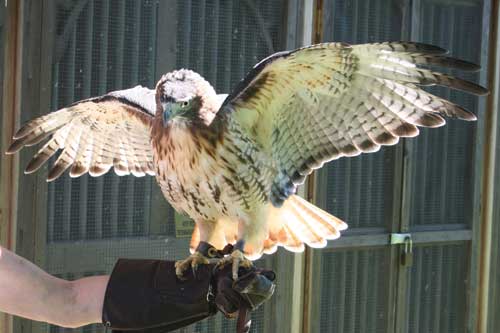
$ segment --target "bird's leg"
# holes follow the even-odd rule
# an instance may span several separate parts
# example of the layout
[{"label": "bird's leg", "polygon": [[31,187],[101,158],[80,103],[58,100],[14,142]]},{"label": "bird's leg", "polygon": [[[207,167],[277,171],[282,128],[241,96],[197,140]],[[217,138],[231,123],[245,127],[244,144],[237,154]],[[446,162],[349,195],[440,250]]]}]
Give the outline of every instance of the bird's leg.
[{"label": "bird's leg", "polygon": [[195,221],[199,234],[194,238],[198,238],[195,243],[198,243],[194,253],[184,260],[179,261],[175,263],[176,270],[176,274],[180,279],[186,271],[191,268],[194,274],[197,268],[200,264],[216,263],[223,255],[217,251],[217,248],[225,245],[226,241],[222,226],[217,221],[201,220]]},{"label": "bird's leg", "polygon": [[234,281],[238,278],[238,270],[240,266],[242,267],[249,268],[253,266],[252,262],[245,258],[243,250],[245,243],[243,240],[239,240],[235,245],[230,255],[225,257],[219,261],[217,265],[220,267],[224,267],[227,264],[232,263],[232,275]]},{"label": "bird's leg", "polygon": [[175,264],[176,274],[179,279],[184,279],[184,274],[190,267],[191,269],[194,275],[199,264],[207,264],[209,263],[208,258],[204,257],[200,252],[196,251],[184,260],[176,261]]},{"label": "bird's leg", "polygon": [[196,275],[196,271],[199,265],[202,264],[216,263],[220,260],[220,256],[216,249],[213,246],[206,242],[201,241],[197,247],[194,253],[184,260],[177,261],[175,264],[177,278],[183,279],[184,274],[190,267],[194,275]]}]

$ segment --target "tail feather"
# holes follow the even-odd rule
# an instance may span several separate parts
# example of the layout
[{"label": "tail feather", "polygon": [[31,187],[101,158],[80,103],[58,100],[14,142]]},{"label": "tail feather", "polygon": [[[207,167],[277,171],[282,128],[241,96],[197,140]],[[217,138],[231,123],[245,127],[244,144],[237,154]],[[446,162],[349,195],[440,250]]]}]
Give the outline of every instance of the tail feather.
[{"label": "tail feather", "polygon": [[301,241],[307,244],[312,247],[319,248],[326,246],[326,241],[318,232],[317,228],[313,227],[308,223],[307,219],[302,217],[298,210],[292,205],[288,205],[287,209],[284,214],[287,223],[290,228]]},{"label": "tail feather", "polygon": [[270,239],[266,239],[264,242],[264,246],[263,251],[265,254],[272,254],[276,252],[278,247],[275,241],[274,241]]},{"label": "tail feather", "polygon": [[[280,208],[269,206],[269,215],[267,216],[268,230],[267,238],[262,240],[263,244],[253,243],[246,243],[244,251],[248,259],[254,260],[258,259],[263,253],[267,254],[271,254],[277,251],[278,246],[282,246],[287,250],[293,252],[304,252],[305,244],[314,248],[321,248],[326,246],[327,240],[331,240],[340,237],[340,231],[347,229],[347,224],[338,218],[328,213],[296,195],[291,195]],[[225,240],[230,243],[235,243],[237,232],[237,223],[229,221],[220,229],[225,231]],[[197,225],[195,224],[190,244],[190,251],[193,253],[201,240],[200,231]],[[218,244],[212,243],[215,247],[222,248],[224,244]]]},{"label": "tail feather", "polygon": [[289,251],[294,252],[303,252],[304,250],[304,244],[290,228],[288,225],[284,225],[282,231],[283,229],[287,236],[287,238],[286,242],[282,243],[279,244]]},{"label": "tail feather", "polygon": [[341,220],[319,208],[298,196],[293,196],[291,199],[291,203],[296,207],[295,209],[301,214],[306,217],[305,220],[309,225],[312,228],[318,229],[318,232],[326,239],[335,239],[341,236],[339,231],[347,229],[347,224]]},{"label": "tail feather", "polygon": [[[296,252],[299,248],[303,248],[303,243],[315,248],[320,248],[326,246],[328,240],[335,239],[340,237],[340,231],[347,229],[347,224],[341,220],[310,203],[297,195],[293,195],[288,198],[280,209],[282,218],[283,228],[284,232],[279,233],[287,235],[286,241],[278,236],[277,241],[279,245],[283,246],[289,250]],[[290,246],[290,237],[294,245]],[[297,241],[301,242],[301,246],[298,246]]]}]

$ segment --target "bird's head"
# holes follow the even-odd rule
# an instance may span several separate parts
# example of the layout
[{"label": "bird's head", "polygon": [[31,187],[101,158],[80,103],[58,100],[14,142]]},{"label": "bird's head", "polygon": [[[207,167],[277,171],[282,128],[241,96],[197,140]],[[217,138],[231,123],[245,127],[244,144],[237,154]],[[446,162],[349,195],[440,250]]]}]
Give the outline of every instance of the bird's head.
[{"label": "bird's head", "polygon": [[198,74],[189,70],[183,69],[165,74],[158,83],[156,89],[156,101],[157,107],[156,116],[161,119],[164,127],[167,127],[175,123],[182,124],[203,123],[209,125],[218,110],[214,106],[213,100],[216,99],[216,94],[211,85]]}]

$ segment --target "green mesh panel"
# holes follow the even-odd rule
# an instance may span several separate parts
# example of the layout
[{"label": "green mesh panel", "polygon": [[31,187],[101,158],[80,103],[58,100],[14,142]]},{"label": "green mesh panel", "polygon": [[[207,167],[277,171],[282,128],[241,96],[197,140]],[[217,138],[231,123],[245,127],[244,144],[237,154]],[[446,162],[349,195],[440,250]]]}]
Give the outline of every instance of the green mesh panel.
[{"label": "green mesh panel", "polygon": [[[447,126],[437,129],[421,129],[421,135],[414,140],[414,151],[409,158],[414,166],[414,172],[411,176],[411,202],[410,221],[412,225],[418,226],[436,224],[470,224],[473,199],[473,188],[474,178],[472,165],[475,142],[475,123],[449,120]],[[438,1],[425,1],[418,16],[420,29],[419,33],[420,41],[438,45],[450,50],[451,55],[479,64],[482,39],[481,33],[482,23],[482,1],[464,1],[457,3]],[[431,92],[450,100],[477,114],[477,97],[460,92],[442,88],[432,88]],[[478,77],[477,73],[452,73],[466,79],[477,82]]]},{"label": "green mesh panel", "polygon": [[[333,161],[327,165],[326,171],[328,176],[326,186],[326,209],[345,221],[349,224],[350,228],[363,227],[382,227],[386,224],[392,207],[394,147],[386,147],[374,154],[365,154],[357,157],[343,158]],[[353,44],[401,39],[403,11],[398,1],[383,0],[371,1],[331,1],[325,1],[324,15],[325,19],[324,41],[346,42]]]},{"label": "green mesh panel", "polygon": [[[150,37],[156,35],[156,1],[137,2],[133,1],[73,1],[56,4],[56,21],[55,56],[53,63],[52,109],[54,110],[85,98],[103,94],[109,91],[130,87],[139,84],[151,87],[157,82],[154,76],[155,52],[155,39]],[[94,178],[87,175],[73,180],[67,174],[48,185],[48,242],[59,241],[145,236],[149,234],[151,186],[156,186],[152,177],[137,178],[131,177],[118,177],[112,171],[102,177]]]},{"label": "green mesh panel", "polygon": [[388,309],[386,296],[389,288],[387,274],[390,264],[390,251],[386,249],[357,250],[328,252],[323,254],[321,258],[321,284],[319,292],[320,312],[319,332],[387,332],[388,325],[387,318]]},{"label": "green mesh panel", "polygon": [[177,42],[177,67],[189,68],[198,72],[206,78],[216,89],[217,93],[229,93],[232,89],[256,63],[271,54],[284,49],[283,27],[285,22],[283,14],[286,10],[286,1],[282,0],[276,1],[241,1],[224,0],[220,1],[208,1],[197,3],[189,1],[178,1],[177,17],[187,18],[179,22]]},{"label": "green mesh panel", "polygon": [[[386,332],[390,326],[388,322],[388,299],[389,289],[387,273],[390,268],[390,251],[386,249],[371,249],[362,250],[357,249],[329,252],[320,252],[321,286],[319,293],[319,317],[318,332]],[[390,219],[392,208],[395,149],[387,146],[375,154],[367,154],[352,158],[344,158],[331,162],[321,171],[327,175],[326,182],[321,185],[327,188],[319,190],[326,195],[326,209],[347,222],[350,228],[369,227],[384,227]],[[324,14],[324,41],[346,42],[352,44],[401,39],[404,12],[398,1],[331,1],[325,1]]]},{"label": "green mesh panel", "polygon": [[469,269],[467,260],[468,254],[467,244],[458,244],[456,245],[430,246],[414,248],[414,263],[411,269],[410,282],[410,291],[408,300],[409,314],[408,332],[466,332],[466,312],[468,289]]}]

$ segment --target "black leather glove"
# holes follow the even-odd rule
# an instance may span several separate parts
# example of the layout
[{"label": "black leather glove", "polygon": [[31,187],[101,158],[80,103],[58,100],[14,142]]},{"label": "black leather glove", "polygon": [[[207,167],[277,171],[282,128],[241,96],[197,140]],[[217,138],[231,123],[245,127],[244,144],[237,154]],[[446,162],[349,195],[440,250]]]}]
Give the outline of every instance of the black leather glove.
[{"label": "black leather glove", "polygon": [[[249,331],[251,323],[249,319],[250,312],[255,310],[264,302],[270,298],[274,292],[275,286],[274,282],[275,278],[275,273],[270,270],[259,269],[254,266],[247,268],[240,267],[238,273],[238,278],[235,282],[232,277],[232,266],[228,264],[224,267],[217,266],[213,269],[212,286],[215,286],[215,302],[219,310],[228,318],[233,318],[238,316],[237,329],[237,333],[244,333]],[[216,250],[211,244],[204,242],[200,242],[196,250],[208,258],[221,258],[225,255],[230,254],[233,250],[233,246],[229,244],[222,250]]]},{"label": "black leather glove", "polygon": [[238,310],[243,306],[253,311],[266,301],[273,295],[275,288],[275,273],[270,270],[266,270],[253,267],[249,269],[239,268],[239,278],[233,282],[230,264],[220,269],[216,267],[213,273],[214,285],[216,286],[215,293],[215,302],[219,310],[228,318],[233,318],[238,314]]},{"label": "black leather glove", "polygon": [[237,328],[237,333],[244,333],[249,332],[251,323],[250,316],[250,312],[256,309],[273,295],[275,288],[275,275],[274,271],[259,269],[253,266],[249,269],[240,268],[238,274],[238,279],[234,281],[232,277],[232,268],[229,264],[221,269],[216,267],[213,274],[215,282],[216,290],[215,302],[218,309],[228,318],[233,318],[238,316]]},{"label": "black leather glove", "polygon": [[[236,281],[232,281],[230,266],[219,269],[214,265],[201,265],[196,272],[196,277],[191,272],[187,272],[184,280],[179,280],[175,274],[174,261],[147,260],[134,260],[120,259],[115,266],[106,291],[103,310],[103,323],[115,332],[127,331],[149,333],[164,333],[183,327],[213,315],[220,309],[226,316],[233,317],[239,313],[242,323],[246,324],[249,311],[256,308],[271,296],[274,290],[274,272],[252,268],[248,270],[240,269],[240,278]],[[238,322],[238,332],[246,332],[241,326]]]}]

